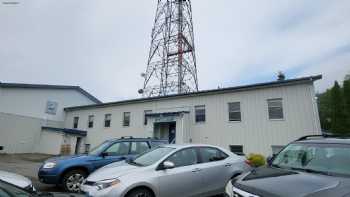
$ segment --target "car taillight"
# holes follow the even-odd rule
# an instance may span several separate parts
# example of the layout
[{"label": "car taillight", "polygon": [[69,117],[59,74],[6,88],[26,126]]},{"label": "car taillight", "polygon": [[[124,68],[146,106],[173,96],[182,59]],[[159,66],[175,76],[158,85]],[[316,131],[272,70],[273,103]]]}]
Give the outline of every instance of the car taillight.
[{"label": "car taillight", "polygon": [[252,166],[252,162],[249,160],[245,160],[245,163],[249,165],[250,166]]}]

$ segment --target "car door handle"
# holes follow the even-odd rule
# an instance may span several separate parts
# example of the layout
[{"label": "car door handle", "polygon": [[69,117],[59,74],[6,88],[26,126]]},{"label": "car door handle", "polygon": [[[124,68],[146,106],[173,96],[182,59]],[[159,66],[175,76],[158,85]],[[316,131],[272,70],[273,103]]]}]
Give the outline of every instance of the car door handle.
[{"label": "car door handle", "polygon": [[233,165],[231,163],[227,163],[226,165],[225,163],[225,167],[231,167]]},{"label": "car door handle", "polygon": [[198,172],[202,170],[200,168],[196,168],[191,171],[193,172]]}]

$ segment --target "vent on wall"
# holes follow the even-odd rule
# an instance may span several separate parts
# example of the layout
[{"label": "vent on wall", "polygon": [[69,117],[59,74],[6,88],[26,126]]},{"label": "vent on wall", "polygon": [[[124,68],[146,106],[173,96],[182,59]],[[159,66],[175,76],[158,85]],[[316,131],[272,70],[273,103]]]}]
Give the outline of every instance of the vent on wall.
[{"label": "vent on wall", "polygon": [[4,147],[2,146],[0,146],[0,151],[4,149]]}]

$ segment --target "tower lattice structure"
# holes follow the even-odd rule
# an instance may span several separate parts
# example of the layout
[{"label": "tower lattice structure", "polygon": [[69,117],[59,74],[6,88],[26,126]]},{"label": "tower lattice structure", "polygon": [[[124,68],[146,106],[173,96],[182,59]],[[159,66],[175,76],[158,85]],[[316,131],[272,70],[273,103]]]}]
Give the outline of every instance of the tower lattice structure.
[{"label": "tower lattice structure", "polygon": [[158,0],[156,14],[151,36],[151,45],[149,53],[146,72],[141,74],[144,79],[143,89],[139,89],[139,93],[146,97],[161,96],[186,93],[198,91],[198,85],[196,61],[193,29],[191,0]]}]

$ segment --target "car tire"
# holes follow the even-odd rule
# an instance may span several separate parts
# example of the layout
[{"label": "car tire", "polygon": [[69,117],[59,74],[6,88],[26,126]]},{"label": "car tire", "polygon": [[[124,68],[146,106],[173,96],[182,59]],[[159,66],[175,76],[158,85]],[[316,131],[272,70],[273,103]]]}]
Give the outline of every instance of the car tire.
[{"label": "car tire", "polygon": [[127,197],[154,197],[153,193],[148,189],[144,188],[138,188],[140,189],[135,189],[130,192],[125,196]]},{"label": "car tire", "polygon": [[72,170],[65,173],[62,180],[62,184],[65,191],[69,192],[76,193],[80,192],[80,186],[85,178],[87,177],[87,173],[86,172],[82,170],[76,169],[77,170]]}]

